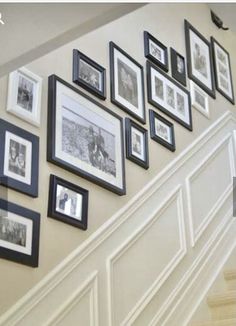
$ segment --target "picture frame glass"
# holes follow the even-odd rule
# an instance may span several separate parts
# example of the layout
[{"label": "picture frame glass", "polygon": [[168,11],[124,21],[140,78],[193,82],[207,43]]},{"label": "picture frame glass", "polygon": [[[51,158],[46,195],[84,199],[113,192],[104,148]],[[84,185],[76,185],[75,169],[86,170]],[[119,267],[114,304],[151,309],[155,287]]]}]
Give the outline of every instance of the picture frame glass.
[{"label": "picture frame glass", "polygon": [[140,131],[135,128],[136,127],[131,126],[131,142],[132,150],[131,154],[141,160],[145,161],[145,135]]},{"label": "picture frame glass", "polygon": [[79,70],[78,75],[81,80],[97,90],[101,92],[102,92],[103,88],[103,84],[102,83],[103,79],[102,74],[100,71],[84,60],[85,59],[80,58],[79,63]]},{"label": "picture frame glass", "polygon": [[159,61],[164,65],[166,64],[165,57],[165,51],[149,38],[149,49],[150,53],[155,59]]},{"label": "picture frame glass", "polygon": [[23,110],[29,113],[34,114],[35,109],[36,98],[36,94],[37,84],[34,80],[30,78],[25,74],[20,71],[18,71],[16,99],[16,103],[18,107],[19,107]]},{"label": "picture frame glass", "polygon": [[154,118],[155,130],[156,135],[161,138],[165,141],[169,143],[170,144],[172,144],[172,132],[171,128],[157,118]]}]

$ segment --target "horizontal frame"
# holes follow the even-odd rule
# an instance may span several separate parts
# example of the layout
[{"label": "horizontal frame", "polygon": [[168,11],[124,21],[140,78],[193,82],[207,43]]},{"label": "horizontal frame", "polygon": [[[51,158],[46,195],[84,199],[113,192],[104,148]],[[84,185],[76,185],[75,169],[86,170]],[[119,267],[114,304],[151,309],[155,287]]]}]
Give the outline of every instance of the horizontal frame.
[{"label": "horizontal frame", "polygon": [[[147,31],[144,31],[144,54],[146,58],[150,60],[161,68],[166,72],[168,72],[169,68],[168,57],[168,50],[166,46],[159,41]],[[151,47],[158,54],[154,55],[154,53],[152,53]],[[159,58],[156,57],[158,56]]]},{"label": "horizontal frame", "polygon": [[0,119],[0,157],[2,158],[0,161],[0,184],[33,197],[38,197],[38,184],[39,162],[39,137],[36,136],[4,120]]},{"label": "horizontal frame", "polygon": [[[235,104],[234,93],[233,87],[232,74],[230,60],[230,56],[228,52],[218,43],[215,38],[211,37],[211,41],[213,57],[214,66],[215,74],[216,88],[221,94],[222,95],[233,104]],[[222,60],[220,60],[216,54],[217,50],[217,48],[222,58]],[[222,85],[221,84],[222,82],[229,86],[229,91]],[[220,65],[221,67],[222,73],[220,70]],[[221,61],[224,60],[225,62]]]},{"label": "horizontal frame", "polygon": [[144,124],[146,123],[146,117],[144,95],[144,80],[143,67],[128,54],[113,42],[109,42],[110,56],[110,66],[111,98],[111,102],[139,121]]},{"label": "horizontal frame", "polygon": [[[145,169],[149,169],[149,162],[148,141],[148,131],[130,119],[129,118],[125,118],[125,123],[126,143],[126,158],[139,165]],[[136,138],[134,141],[134,137]]]},{"label": "horizontal frame", "polygon": [[33,267],[38,267],[39,249],[40,219],[40,214],[12,203],[5,201],[7,200],[0,199],[0,257],[15,262]]},{"label": "horizontal frame", "polygon": [[[74,48],[73,53],[73,82],[80,86],[94,95],[104,100],[106,99],[106,72],[105,68],[100,65],[78,50]],[[82,75],[82,69],[84,69],[83,76]]]},{"label": "horizontal frame", "polygon": [[[121,118],[113,112],[80,91],[62,79],[55,75],[50,75],[49,80],[48,113],[48,132],[47,155],[47,160],[98,185],[120,195],[124,195],[126,191],[125,184],[124,155],[123,122]],[[99,140],[99,147],[94,143]],[[106,146],[102,149],[102,145]],[[106,137],[106,142],[103,138]]]},{"label": "horizontal frame", "polygon": [[[88,203],[88,190],[87,190],[69,182],[58,177],[54,175],[50,175],[50,186],[49,190],[48,211],[48,216],[55,219],[65,223],[79,228],[85,230],[87,229]],[[58,187],[62,187],[59,196],[58,194],[59,190]],[[67,215],[66,211],[71,211]],[[61,199],[57,201],[58,196]],[[67,202],[69,204],[66,206]]]},{"label": "horizontal frame", "polygon": [[171,54],[171,67],[172,77],[182,84],[184,86],[186,86],[186,73],[185,62],[185,58],[174,49],[172,47],[170,48]]},{"label": "horizontal frame", "polygon": [[207,93],[201,88],[192,81],[190,81],[190,88],[191,100],[192,106],[209,119],[210,119],[209,104],[209,99]]},{"label": "horizontal frame", "polygon": [[[201,34],[185,19],[185,37],[186,47],[188,75],[190,79],[191,79],[206,92],[212,97],[215,98],[215,85],[213,69],[213,65],[211,45],[205,37]],[[207,55],[204,54],[207,53]]]},{"label": "horizontal frame", "polygon": [[[163,117],[152,110],[149,110],[150,128],[150,138],[162,145],[168,149],[173,152],[176,150],[175,142],[174,125]],[[161,137],[161,136],[157,134],[156,125],[155,121],[159,121],[162,128],[166,127],[169,128],[169,133],[167,129],[166,131],[166,135]],[[170,140],[169,142],[164,138],[169,138]]]},{"label": "horizontal frame", "polygon": [[[190,95],[188,91],[182,86],[171,78],[161,70],[150,62],[147,60],[147,76],[148,98],[148,102],[189,130],[192,131],[192,121],[191,106]],[[172,95],[171,103],[168,98],[168,94],[167,89],[172,92],[171,97]],[[158,90],[156,84],[157,82],[160,84]],[[160,91],[160,97],[156,92],[157,90]],[[176,108],[177,105],[178,111]],[[181,111],[184,110],[184,113]]]}]

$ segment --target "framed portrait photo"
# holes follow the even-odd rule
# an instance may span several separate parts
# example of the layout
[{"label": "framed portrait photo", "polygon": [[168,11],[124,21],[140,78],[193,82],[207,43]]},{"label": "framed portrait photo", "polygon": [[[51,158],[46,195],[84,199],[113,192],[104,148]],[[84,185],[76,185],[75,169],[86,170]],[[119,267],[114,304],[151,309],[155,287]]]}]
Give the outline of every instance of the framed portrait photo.
[{"label": "framed portrait photo", "polygon": [[182,86],[176,82],[157,67],[150,62],[147,62],[147,75],[148,95],[148,99],[149,103],[153,105],[164,113],[172,118],[186,128],[192,132],[192,119],[191,110],[190,95],[188,91]]},{"label": "framed portrait photo", "polygon": [[193,80],[199,86],[212,97],[215,98],[215,89],[213,67],[213,62],[212,58],[211,45],[206,38],[202,35],[185,19],[185,36],[186,46],[187,62],[188,74],[189,78]]},{"label": "framed portrait photo", "polygon": [[174,125],[169,121],[152,110],[149,110],[150,126],[150,137],[157,142],[170,150],[174,152],[176,148],[175,145]]},{"label": "framed portrait photo", "polygon": [[156,38],[146,31],[144,31],[144,53],[146,58],[150,60],[161,68],[165,71],[167,72],[169,70],[168,57],[168,50],[166,46],[156,39]]},{"label": "framed portrait photo", "polygon": [[55,176],[56,175],[51,175],[50,178],[49,199],[48,204],[48,216],[63,222],[79,228],[85,230],[87,229],[88,201],[88,191],[78,186],[60,178]]},{"label": "framed portrait photo", "polygon": [[185,62],[185,58],[177,52],[172,48],[170,48],[171,52],[171,65],[172,77],[182,84],[184,86],[186,86],[186,75]]},{"label": "framed portrait photo", "polygon": [[106,70],[100,65],[79,51],[75,49],[73,51],[73,82],[84,88],[86,90],[90,92],[94,95],[104,100],[106,97]]},{"label": "framed portrait photo", "polygon": [[42,78],[27,69],[23,67],[9,74],[8,92],[7,107],[7,111],[32,124],[39,127],[40,125],[41,100],[42,84]]},{"label": "framed portrait photo", "polygon": [[15,262],[33,267],[38,267],[39,247],[40,221],[40,214],[12,203],[6,201],[0,198],[0,257],[4,259],[10,260]]},{"label": "framed portrait photo", "polygon": [[142,123],[144,124],[146,121],[145,105],[144,96],[144,84],[143,67],[130,56],[123,50],[111,41],[110,43],[110,62],[111,84],[111,102],[115,104],[122,109]]},{"label": "framed portrait photo", "polygon": [[210,118],[209,105],[209,101],[208,96],[205,91],[194,83],[193,81],[190,81],[190,88],[191,100],[192,106],[209,119]]},{"label": "framed portrait photo", "polygon": [[215,73],[216,89],[228,100],[233,104],[235,103],[234,96],[231,67],[230,62],[230,57],[228,52],[212,37],[211,36],[211,41],[213,53],[213,58]]},{"label": "framed portrait photo", "polygon": [[47,157],[48,161],[85,178],[99,185],[120,195],[125,195],[124,147],[123,140],[123,123],[120,117],[97,102],[55,75],[51,75],[49,79],[48,118],[48,142]]},{"label": "framed portrait photo", "polygon": [[130,119],[129,118],[125,118],[125,123],[126,143],[126,155],[127,159],[128,159],[139,165],[145,169],[149,169],[149,164],[148,143],[148,131]]},{"label": "framed portrait photo", "polygon": [[39,144],[39,138],[32,134],[1,119],[0,120],[0,157],[2,158],[0,161],[0,184],[18,191],[33,197],[38,197],[38,178]]}]

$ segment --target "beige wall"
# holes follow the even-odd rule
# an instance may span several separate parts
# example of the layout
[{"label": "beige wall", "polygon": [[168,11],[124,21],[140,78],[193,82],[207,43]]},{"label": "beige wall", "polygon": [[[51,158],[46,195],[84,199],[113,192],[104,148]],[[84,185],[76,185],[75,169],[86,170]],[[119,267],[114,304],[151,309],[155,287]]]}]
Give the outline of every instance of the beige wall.
[{"label": "beige wall", "polygon": [[[210,11],[206,4],[150,4],[81,38],[74,41],[27,65],[28,69],[43,77],[42,108],[41,125],[40,130],[5,112],[6,107],[8,76],[0,79],[0,103],[1,117],[35,134],[40,136],[40,147],[39,196],[35,200],[14,191],[9,190],[9,200],[22,206],[31,208],[41,213],[40,255],[38,268],[34,269],[3,260],[0,261],[0,275],[1,279],[0,286],[0,313],[4,312],[71,252],[81,244],[117,211],[122,207],[180,153],[215,120],[227,110],[236,110],[233,106],[217,92],[215,100],[209,98],[211,120],[208,120],[193,108],[193,133],[174,122],[177,152],[173,153],[149,139],[150,167],[147,171],[127,160],[125,162],[126,170],[127,196],[120,197],[86,180],[53,165],[46,161],[47,119],[47,77],[51,74],[56,74],[71,83],[72,76],[72,49],[76,48],[92,58],[107,69],[107,99],[104,104],[119,115],[125,117],[125,113],[110,102],[109,67],[109,49],[108,45],[111,40],[121,47],[145,67],[146,60],[143,53],[143,31],[147,30],[167,46],[171,46],[185,56],[184,19],[186,19],[209,40],[212,34],[230,53],[233,77],[236,73],[235,44],[235,35],[230,32],[222,32],[214,26],[210,19]],[[52,219],[47,218],[47,209],[49,178],[50,172],[89,190],[89,200],[88,231],[82,231]],[[153,107],[146,102],[146,110]],[[145,128],[149,128],[149,122],[147,121]],[[146,90],[146,79],[145,81],[145,94]]]}]

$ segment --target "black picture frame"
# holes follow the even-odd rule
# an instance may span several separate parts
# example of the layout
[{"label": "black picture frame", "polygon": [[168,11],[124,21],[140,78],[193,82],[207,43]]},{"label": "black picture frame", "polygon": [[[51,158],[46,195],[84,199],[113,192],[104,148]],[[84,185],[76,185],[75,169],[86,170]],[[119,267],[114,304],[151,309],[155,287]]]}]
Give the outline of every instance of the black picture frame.
[{"label": "black picture frame", "polygon": [[39,163],[39,137],[8,122],[0,118],[0,157],[2,158],[0,161],[0,184],[4,186],[15,190],[33,197],[38,197],[38,185]]},{"label": "black picture frame", "polygon": [[106,98],[106,69],[90,58],[75,48],[73,51],[73,82],[80,86],[94,95],[98,97],[103,100],[107,99]]},{"label": "black picture frame", "polygon": [[[125,118],[125,123],[126,145],[126,158],[139,165],[145,169],[149,169],[149,161],[148,140],[148,131],[129,118]],[[136,140],[134,144],[134,142],[134,135]]]},{"label": "black picture frame", "polygon": [[[47,159],[48,161],[65,169],[119,195],[124,195],[126,192],[125,180],[124,155],[123,122],[122,118],[79,90],[62,79],[55,75],[50,75],[48,83],[48,128]],[[94,144],[101,135],[99,147]],[[104,145],[103,150],[100,146]]]},{"label": "black picture frame", "polygon": [[110,74],[111,102],[113,103],[130,115],[143,124],[146,124],[146,119],[144,87],[144,78],[143,67],[127,53],[118,46],[113,42],[109,42],[110,62]]},{"label": "black picture frame", "polygon": [[215,99],[215,85],[213,65],[212,52],[211,45],[205,37],[195,28],[186,20],[184,21],[185,27],[185,33],[186,51],[187,63],[188,77],[191,79],[206,92],[213,98]]},{"label": "black picture frame", "polygon": [[179,53],[174,49],[171,46],[170,50],[171,54],[171,67],[172,77],[175,79],[184,86],[186,86],[186,73],[185,62],[185,58]]},{"label": "black picture frame", "polygon": [[[88,199],[89,195],[89,191],[72,183],[62,179],[54,175],[50,175],[49,197],[48,202],[48,217],[50,217],[65,223],[79,228],[83,230],[87,230],[88,208]],[[66,211],[67,209],[71,211],[67,215]],[[67,201],[70,207],[66,205]]]},{"label": "black picture frame", "polygon": [[[152,110],[149,110],[150,128],[150,138],[162,145],[168,149],[173,152],[176,150],[175,141],[174,124]],[[157,122],[159,122],[159,131],[157,131]],[[162,134],[164,130],[164,135],[160,135],[160,131]],[[166,125],[166,130],[164,129],[165,127]]]},{"label": "black picture frame", "polygon": [[[144,53],[145,57],[154,63],[166,72],[168,72],[169,68],[168,55],[168,49],[164,44],[159,41],[152,35],[148,32],[144,30]],[[154,50],[154,46],[156,47]]]},{"label": "black picture frame", "polygon": [[[0,199],[0,257],[14,262],[26,265],[33,267],[38,267],[39,253],[40,225],[40,214],[27,208],[24,208],[15,204],[2,199]],[[6,214],[2,213],[5,212]]]},{"label": "black picture frame", "polygon": [[192,131],[192,118],[191,105],[190,94],[183,86],[178,83],[173,79],[166,74],[160,69],[151,62],[147,61],[147,78],[148,98],[148,102],[170,117],[189,130]]},{"label": "black picture frame", "polygon": [[215,82],[217,91],[222,95],[229,101],[234,105],[235,103],[233,84],[231,67],[230,60],[230,56],[227,50],[213,37],[211,37],[211,43],[212,47],[213,59],[215,75]]}]

